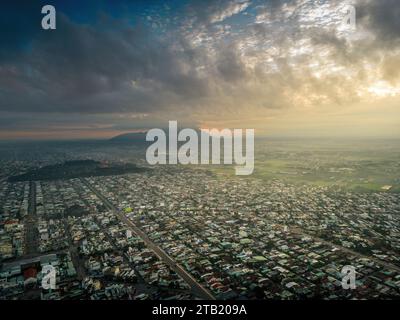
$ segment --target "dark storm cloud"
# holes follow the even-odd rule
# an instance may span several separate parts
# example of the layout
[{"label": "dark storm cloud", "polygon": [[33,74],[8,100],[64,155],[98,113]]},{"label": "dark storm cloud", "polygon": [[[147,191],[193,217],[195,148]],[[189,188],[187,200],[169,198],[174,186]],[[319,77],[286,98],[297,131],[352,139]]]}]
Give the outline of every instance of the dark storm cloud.
[{"label": "dark storm cloud", "polygon": [[[360,91],[366,92],[380,71],[384,78],[396,85],[400,68],[400,61],[396,56],[399,39],[399,0],[359,1],[357,5],[357,21],[361,37],[348,37],[335,30],[335,25],[343,19],[339,9],[345,0],[319,1],[287,0],[247,1],[215,1],[190,1],[169,11],[161,9],[146,11],[146,4],[132,11],[119,4],[106,10],[101,1],[81,8],[68,2],[68,8],[57,4],[57,31],[43,31],[40,26],[41,15],[39,2],[33,2],[21,12],[14,8],[0,12],[0,116],[4,116],[0,122],[1,129],[53,127],[99,127],[123,130],[143,126],[161,125],[168,118],[204,123],[206,118],[254,118],[260,113],[265,115],[287,109],[320,108],[324,105],[344,105],[358,98]],[[362,37],[365,30],[376,37]]]},{"label": "dark storm cloud", "polygon": [[0,18],[0,62],[11,61],[17,57],[25,50],[29,48],[32,39],[40,32],[41,10],[41,5],[40,1],[25,1],[23,8],[14,4],[16,3],[6,1],[1,3]]},{"label": "dark storm cloud", "polygon": [[377,36],[377,41],[381,42],[388,46],[398,46],[400,41],[400,1],[396,0],[384,0],[374,1],[368,0],[366,1],[359,1],[357,4],[357,15],[361,23]]},{"label": "dark storm cloud", "polygon": [[[236,41],[219,44],[214,37],[211,51],[201,47],[196,47],[176,30],[170,38],[161,38],[146,25],[137,23],[133,25],[125,20],[116,20],[103,14],[92,24],[76,23],[62,13],[58,14],[57,31],[45,31],[40,29],[40,1],[29,4],[22,13],[11,7],[8,16],[2,12],[0,63],[0,111],[24,112],[101,113],[135,112],[146,113],[172,108],[189,109],[202,100],[213,97],[213,93],[223,91],[227,84],[242,83],[255,77],[265,77],[259,67],[255,72],[248,69],[243,61],[243,53]],[[300,30],[297,12],[301,10],[300,1],[291,0],[285,1],[269,0],[258,11],[259,16],[265,12],[282,23],[272,29],[288,37],[273,36],[273,41],[284,55],[291,47],[293,39],[310,36],[315,44],[329,46],[334,54],[334,59],[344,64],[356,64],[360,53],[350,49],[345,39],[339,39],[331,32],[307,29],[307,33],[288,36],[291,29]],[[399,39],[399,18],[400,2],[393,0],[360,2],[357,13],[362,24],[378,36],[378,41],[384,41],[392,45]],[[193,25],[204,32],[207,38],[215,36],[215,30],[208,25],[226,20],[249,7],[249,1],[238,1],[206,1],[190,3],[185,9],[194,20]],[[267,24],[256,24],[250,26],[259,42],[271,40],[271,27]],[[278,56],[277,65],[286,58]],[[288,14],[293,18],[289,21],[283,20]],[[282,76],[292,74],[288,68]],[[290,11],[292,5],[295,9]]]},{"label": "dark storm cloud", "polygon": [[142,25],[135,26],[103,16],[96,25],[81,25],[73,22],[63,15],[58,14],[57,31],[41,31],[30,35],[29,48],[18,50],[19,54],[12,59],[10,49],[4,50],[9,56],[0,59],[1,111],[52,111],[92,113],[130,111],[150,111],[155,108],[162,108],[164,103],[173,102],[178,96],[182,99],[192,99],[204,94],[207,90],[207,83],[198,77],[192,68],[194,55],[187,54],[179,48],[173,48],[171,44],[158,38]]}]

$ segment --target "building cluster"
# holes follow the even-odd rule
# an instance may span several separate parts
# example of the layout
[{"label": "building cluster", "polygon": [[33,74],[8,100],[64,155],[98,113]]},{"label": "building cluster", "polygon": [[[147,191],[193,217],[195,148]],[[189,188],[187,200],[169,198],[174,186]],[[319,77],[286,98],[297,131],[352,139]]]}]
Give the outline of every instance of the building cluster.
[{"label": "building cluster", "polygon": [[[400,200],[397,194],[388,192],[356,193],[333,188],[290,184],[276,180],[264,181],[213,174],[202,169],[163,167],[136,174],[75,179],[62,181],[0,182],[0,299],[190,299],[196,297],[188,283],[173,270],[119,215],[121,213],[200,284],[218,299],[307,299],[314,298],[333,299],[400,298]],[[48,263],[57,269],[57,289],[49,290],[42,287],[42,269]],[[342,267],[351,265],[357,270],[356,289],[348,291],[342,287]],[[107,199],[114,209],[105,203],[99,195]]]},{"label": "building cluster", "polygon": [[25,243],[24,239],[25,231],[25,227],[23,221],[28,212],[29,192],[29,183],[22,183],[10,184],[4,181],[0,183],[0,202],[1,206],[0,219],[0,261],[3,259],[9,259],[21,256],[23,255],[25,248]]},{"label": "building cluster", "polygon": [[[27,214],[21,216],[18,209],[10,210],[10,214],[4,214],[1,218],[6,219],[12,214],[21,227],[20,233],[22,251],[18,254],[2,255],[1,260],[3,264],[0,269],[0,297],[4,299],[25,298],[62,299],[187,299],[192,297],[188,285],[150,250],[146,247],[141,239],[129,230],[126,225],[119,221],[114,213],[110,212],[78,179],[68,181],[34,182],[34,198],[36,220],[30,228],[35,228],[38,239],[36,251],[28,252],[23,244],[28,240],[24,224]],[[23,203],[25,198],[30,196],[29,185],[7,184],[10,189],[9,195],[17,195],[3,200],[3,209],[16,208],[15,203]],[[49,292],[41,287],[41,271],[50,257],[54,260],[50,263],[58,269],[57,282],[57,289]],[[1,229],[5,240],[16,236],[14,230],[8,227],[8,219]],[[28,195],[23,195],[23,189],[28,189]],[[65,255],[69,259],[64,265]],[[25,271],[33,266],[35,270]],[[18,193],[13,190],[19,186]]]},{"label": "building cluster", "polygon": [[[369,298],[399,297],[400,280],[398,246],[400,201],[396,195],[387,193],[359,194],[329,190],[324,187],[287,185],[278,181],[272,181],[268,184],[241,179],[223,179],[197,171],[188,170],[179,174],[157,174],[94,178],[89,181],[130,219],[145,232],[171,256],[219,298],[266,298],[285,299],[322,297],[327,298]],[[341,282],[343,276],[340,270],[347,265],[355,266],[358,273],[357,290],[343,290]]]}]

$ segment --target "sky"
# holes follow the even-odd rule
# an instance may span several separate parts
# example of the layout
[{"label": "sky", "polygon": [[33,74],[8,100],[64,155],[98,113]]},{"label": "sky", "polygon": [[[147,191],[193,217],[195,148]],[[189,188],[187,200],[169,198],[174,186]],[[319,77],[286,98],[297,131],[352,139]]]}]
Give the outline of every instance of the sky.
[{"label": "sky", "polygon": [[[47,1],[2,0],[0,7],[0,139],[68,139],[107,138],[126,132],[167,127],[169,120],[177,120],[180,127],[211,128],[253,128],[257,134],[267,136],[400,137],[400,0],[313,0],[125,1]],[[56,30],[43,30],[41,9],[47,3],[56,8]],[[355,25],[347,24],[348,8],[354,8],[356,15]]]}]

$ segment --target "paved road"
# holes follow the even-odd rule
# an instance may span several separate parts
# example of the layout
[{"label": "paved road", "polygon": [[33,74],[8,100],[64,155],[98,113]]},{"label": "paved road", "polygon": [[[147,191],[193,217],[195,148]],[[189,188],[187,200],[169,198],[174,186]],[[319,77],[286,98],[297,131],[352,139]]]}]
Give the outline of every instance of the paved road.
[{"label": "paved road", "polygon": [[29,263],[38,259],[40,259],[40,257],[48,256],[49,255],[67,253],[67,249],[60,249],[62,250],[52,251],[49,253],[42,253],[38,252],[34,254],[24,255],[16,257],[17,258],[7,259],[3,264],[4,266],[8,266],[12,265],[14,266]]},{"label": "paved road", "polygon": [[86,273],[86,269],[84,268],[84,264],[81,258],[80,258],[78,250],[77,245],[74,244],[70,230],[69,226],[67,222],[67,218],[65,216],[64,211],[62,214],[64,227],[67,235],[69,247],[69,251],[71,258],[73,264],[76,270],[78,279],[81,280],[85,279],[87,275]]},{"label": "paved road", "polygon": [[28,209],[28,213],[24,220],[25,230],[25,254],[29,255],[33,255],[38,253],[38,240],[39,234],[37,228],[36,205],[36,186],[35,182],[31,181],[30,183],[29,198]]},{"label": "paved road", "polygon": [[178,264],[163,250],[153,242],[149,238],[149,237],[122,213],[96,189],[85,179],[81,178],[80,180],[101,200],[102,200],[104,204],[118,216],[121,221],[122,221],[134,232],[144,241],[148,248],[154,251],[155,254],[174,271],[185,281],[189,284],[193,293],[197,296],[204,299],[211,300],[215,300],[215,297],[209,291],[196,281],[183,267]]}]

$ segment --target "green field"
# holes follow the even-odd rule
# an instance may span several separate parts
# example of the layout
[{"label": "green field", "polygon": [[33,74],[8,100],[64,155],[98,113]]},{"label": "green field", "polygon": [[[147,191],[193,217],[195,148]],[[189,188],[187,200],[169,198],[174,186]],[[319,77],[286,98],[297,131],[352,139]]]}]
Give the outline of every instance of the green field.
[{"label": "green field", "polygon": [[[335,187],[362,192],[374,191],[378,192],[400,192],[400,142],[393,140],[376,140],[368,141],[364,140],[354,141],[322,141],[314,140],[277,141],[265,139],[256,141],[255,170],[251,176],[237,178],[269,180],[276,179],[295,184],[311,184],[320,186]],[[222,178],[226,176],[235,177],[234,165],[211,165],[200,167],[212,171]]]}]

